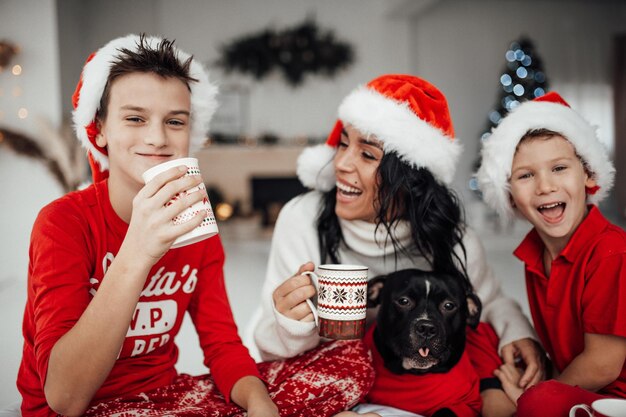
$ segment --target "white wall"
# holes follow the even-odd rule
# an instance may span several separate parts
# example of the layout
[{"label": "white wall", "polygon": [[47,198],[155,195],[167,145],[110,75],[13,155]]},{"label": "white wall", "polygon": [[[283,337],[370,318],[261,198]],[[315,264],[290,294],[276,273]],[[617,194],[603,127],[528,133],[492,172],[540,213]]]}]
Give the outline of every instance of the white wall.
[{"label": "white wall", "polygon": [[2,313],[0,320],[0,409],[20,398],[15,384],[17,372],[22,353],[22,318],[26,297],[26,289],[30,232],[33,223],[41,207],[62,195],[64,190],[49,173],[46,167],[37,160],[17,155],[6,147],[0,147],[0,225],[0,309]]},{"label": "white wall", "polygon": [[[180,47],[210,65],[219,58],[219,46],[243,34],[257,32],[269,27],[281,29],[300,23],[308,16],[314,16],[322,30],[333,30],[337,38],[351,43],[354,47],[357,60],[353,66],[333,79],[315,76],[307,78],[302,86],[295,88],[286,85],[280,74],[274,74],[260,83],[247,76],[227,76],[212,67],[212,75],[221,85],[240,84],[249,89],[250,116],[247,133],[255,135],[265,132],[272,132],[283,137],[303,135],[325,137],[332,126],[340,99],[354,87],[384,72],[405,72],[409,70],[408,43],[408,21],[390,16],[390,12],[404,0],[315,0],[265,0],[261,2],[250,0],[188,0],[184,2],[161,0],[120,0],[79,2],[73,0],[59,9],[63,14],[73,7],[83,7],[82,20],[68,20],[61,30],[72,30],[71,25],[80,25],[86,29],[81,35],[81,47],[69,51],[61,44],[64,56],[64,81],[66,71],[72,71],[73,82],[65,82],[64,102],[69,104],[69,97],[79,74],[66,68],[80,68],[88,54],[112,38],[126,33],[143,31],[176,39]],[[66,21],[63,15],[59,21]]]},{"label": "white wall", "polygon": [[[6,146],[0,146],[0,272],[0,304],[2,312],[0,329],[0,409],[19,398],[15,383],[22,348],[21,323],[26,294],[26,274],[28,262],[28,245],[31,226],[40,208],[62,194],[62,190],[43,165],[32,159],[18,156]],[[0,125],[31,135],[37,135],[41,131],[36,119],[45,118],[58,128],[61,118],[56,11],[55,0],[1,0],[0,5],[0,38],[8,40],[18,45],[21,51],[10,64],[20,64],[24,70],[19,77],[12,75],[10,70],[0,73]],[[24,119],[17,118],[17,110],[24,106],[28,111],[28,117]],[[23,93],[17,97],[13,96],[14,87],[19,87]]]},{"label": "white wall", "polygon": [[457,188],[465,194],[466,200],[472,201],[467,186],[474,162],[478,155],[479,138],[486,125],[487,115],[494,105],[497,98],[500,76],[505,64],[504,54],[510,43],[525,34],[534,41],[536,52],[542,57],[544,68],[552,89],[561,93],[571,105],[593,123],[602,127],[600,133],[609,146],[612,139],[611,40],[614,33],[626,31],[626,3],[617,1],[559,1],[535,0],[531,1],[511,0],[447,0],[439,2],[411,19],[411,53],[413,70],[439,87],[448,98],[457,134],[464,144],[465,152],[456,175]]}]

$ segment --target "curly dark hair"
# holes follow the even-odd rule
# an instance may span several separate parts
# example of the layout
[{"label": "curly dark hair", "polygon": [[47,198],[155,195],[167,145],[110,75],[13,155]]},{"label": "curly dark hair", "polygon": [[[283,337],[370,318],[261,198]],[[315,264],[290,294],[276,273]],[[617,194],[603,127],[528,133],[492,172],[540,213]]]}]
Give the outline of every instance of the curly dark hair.
[{"label": "curly dark hair", "polygon": [[[466,262],[466,252],[462,241],[465,225],[463,209],[457,196],[452,190],[438,182],[427,168],[415,168],[400,159],[395,152],[383,154],[377,173],[379,180],[378,194],[374,206],[377,212],[376,219],[376,228],[385,227],[394,247],[394,255],[396,263],[400,253],[409,256],[423,256],[435,271],[459,270],[467,279]],[[320,253],[322,262],[340,263],[338,251],[343,238],[338,218],[335,212],[336,196],[336,188],[324,193],[317,220]],[[391,231],[397,223],[403,220],[409,221],[412,237],[412,246],[405,247],[395,239]],[[454,249],[458,244],[462,250],[463,259]]]}]

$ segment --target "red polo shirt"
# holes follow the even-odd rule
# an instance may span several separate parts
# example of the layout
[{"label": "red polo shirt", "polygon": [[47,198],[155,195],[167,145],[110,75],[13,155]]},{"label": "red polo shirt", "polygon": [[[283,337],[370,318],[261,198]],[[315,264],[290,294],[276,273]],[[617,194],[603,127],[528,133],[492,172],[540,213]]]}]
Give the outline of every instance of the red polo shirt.
[{"label": "red polo shirt", "polygon": [[[550,277],[546,276],[542,260],[544,245],[536,230],[532,229],[514,253],[525,265],[526,283],[531,313],[537,333],[557,369],[561,372],[584,350],[584,333],[615,335],[626,338],[626,232],[607,221],[595,206],[590,206],[589,213],[574,233],[566,246],[552,263]],[[626,363],[618,379],[601,390],[605,394],[626,397]]]}]

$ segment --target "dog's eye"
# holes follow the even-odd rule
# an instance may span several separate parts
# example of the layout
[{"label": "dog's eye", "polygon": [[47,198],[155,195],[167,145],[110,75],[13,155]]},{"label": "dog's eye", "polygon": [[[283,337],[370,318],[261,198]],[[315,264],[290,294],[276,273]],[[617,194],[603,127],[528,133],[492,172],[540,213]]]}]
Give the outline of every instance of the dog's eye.
[{"label": "dog's eye", "polygon": [[407,297],[401,297],[397,299],[396,298],[395,303],[400,306],[404,308],[411,307],[413,303],[412,304],[412,300]]},{"label": "dog's eye", "polygon": [[449,311],[453,311],[456,307],[456,305],[454,303],[450,302],[444,302],[443,305],[444,310]]}]

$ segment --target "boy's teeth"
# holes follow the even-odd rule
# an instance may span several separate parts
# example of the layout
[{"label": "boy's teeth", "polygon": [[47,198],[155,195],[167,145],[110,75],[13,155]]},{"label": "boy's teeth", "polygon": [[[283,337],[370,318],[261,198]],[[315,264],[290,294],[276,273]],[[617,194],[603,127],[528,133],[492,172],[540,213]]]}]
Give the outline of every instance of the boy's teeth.
[{"label": "boy's teeth", "polygon": [[550,204],[539,206],[539,209],[549,209],[554,208],[562,204],[563,203],[552,203],[554,204]]}]

